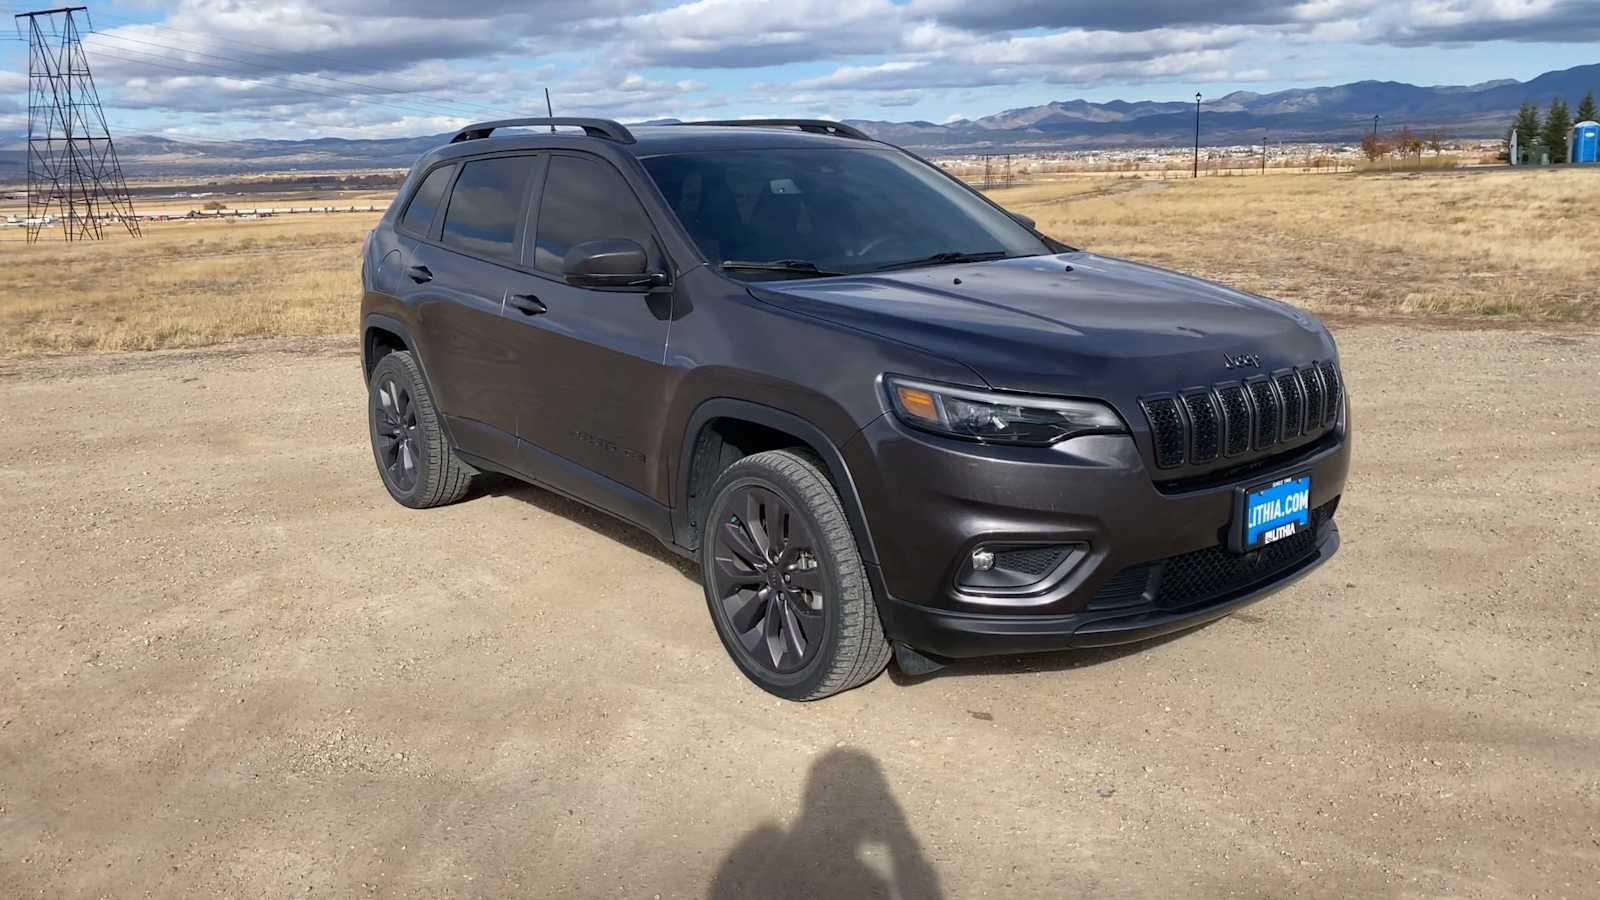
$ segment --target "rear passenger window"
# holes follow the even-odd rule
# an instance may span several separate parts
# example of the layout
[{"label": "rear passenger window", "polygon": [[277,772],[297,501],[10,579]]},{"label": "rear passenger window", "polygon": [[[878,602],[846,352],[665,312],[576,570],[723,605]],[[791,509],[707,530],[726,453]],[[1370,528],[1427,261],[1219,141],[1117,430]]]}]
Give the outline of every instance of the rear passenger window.
[{"label": "rear passenger window", "polygon": [[632,239],[654,257],[653,232],[649,220],[625,179],[610,165],[598,160],[561,156],[551,158],[540,207],[535,255],[535,269],[560,276],[564,257],[573,245],[593,240],[608,239]]},{"label": "rear passenger window", "polygon": [[441,204],[444,193],[455,170],[453,166],[442,166],[431,171],[413,196],[400,222],[401,227],[405,230],[428,236],[436,210]]},{"label": "rear passenger window", "polygon": [[447,245],[472,254],[515,262],[519,257],[517,239],[518,226],[525,218],[525,203],[528,181],[536,158],[525,156],[480,160],[467,163],[451,194],[441,240]]}]

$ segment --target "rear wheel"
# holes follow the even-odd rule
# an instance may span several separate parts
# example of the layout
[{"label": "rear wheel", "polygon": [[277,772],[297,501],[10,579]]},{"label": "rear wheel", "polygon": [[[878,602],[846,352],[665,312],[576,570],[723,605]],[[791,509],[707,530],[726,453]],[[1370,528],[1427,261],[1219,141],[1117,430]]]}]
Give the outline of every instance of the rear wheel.
[{"label": "rear wheel", "polygon": [[765,691],[793,700],[816,700],[863,684],[882,672],[891,656],[856,543],[837,493],[813,456],[795,451],[769,451],[738,460],[716,481],[701,543],[701,558],[708,606],[718,634],[740,670]]},{"label": "rear wheel", "polygon": [[369,430],[375,460],[385,487],[396,501],[411,508],[426,508],[457,502],[470,489],[472,470],[454,456],[428,388],[411,353],[399,350],[385,355],[375,367],[369,380]]}]

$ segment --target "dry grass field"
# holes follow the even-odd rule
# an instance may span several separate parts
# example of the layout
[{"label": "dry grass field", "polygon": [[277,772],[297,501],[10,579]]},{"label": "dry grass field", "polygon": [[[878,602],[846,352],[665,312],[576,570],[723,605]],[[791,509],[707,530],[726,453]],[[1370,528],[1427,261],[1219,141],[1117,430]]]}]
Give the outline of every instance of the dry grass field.
[{"label": "dry grass field", "polygon": [[10,230],[0,248],[7,284],[0,296],[0,356],[31,356],[88,352],[193,347],[254,338],[354,333],[361,239],[377,219],[377,214],[286,215],[270,219],[149,223],[138,241],[122,235],[103,243],[62,243],[58,234],[32,246],[19,243],[21,230]]},{"label": "dry grass field", "polygon": [[1183,179],[1112,179],[1087,192],[1081,184],[1020,187],[993,192],[1000,203],[1034,217],[1047,234],[1097,252],[1128,257],[1211,278],[1321,312],[1494,317],[1531,320],[1588,321],[1600,314],[1600,218],[1594,210],[1600,195],[1600,168],[1544,170],[1463,170],[1455,172]]},{"label": "dry grass field", "polygon": [[[1600,312],[1600,233],[1593,210],[1600,193],[1600,170],[1500,171],[1352,176],[1348,175],[1184,179],[1081,177],[994,192],[999,202],[1037,218],[1043,231],[1086,249],[1144,260],[1280,298],[1323,312],[1473,316],[1516,320],[1587,321]],[[375,215],[343,214],[150,224],[142,241],[119,237],[103,244],[21,243],[21,230],[7,230],[0,241],[0,263],[8,274],[0,300],[0,356],[13,357],[200,346],[261,337],[353,334],[359,246]]]}]

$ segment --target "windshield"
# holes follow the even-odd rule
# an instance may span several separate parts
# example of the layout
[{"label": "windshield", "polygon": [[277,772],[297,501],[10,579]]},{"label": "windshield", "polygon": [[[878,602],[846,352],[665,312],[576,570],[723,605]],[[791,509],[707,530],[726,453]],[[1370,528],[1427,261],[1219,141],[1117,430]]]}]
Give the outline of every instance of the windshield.
[{"label": "windshield", "polygon": [[644,165],[709,262],[739,277],[798,277],[863,272],[933,263],[1047,254],[1053,250],[1019,223],[927,165],[893,149],[757,149],[664,155],[644,158]]}]

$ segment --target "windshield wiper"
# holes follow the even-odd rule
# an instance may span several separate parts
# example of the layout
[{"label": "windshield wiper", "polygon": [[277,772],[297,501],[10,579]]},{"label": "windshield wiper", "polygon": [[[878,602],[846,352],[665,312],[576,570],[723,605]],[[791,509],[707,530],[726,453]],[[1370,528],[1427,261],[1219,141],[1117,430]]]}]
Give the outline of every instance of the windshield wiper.
[{"label": "windshield wiper", "polygon": [[877,267],[873,271],[881,271],[930,265],[971,263],[995,260],[1008,257],[1009,253],[1003,250],[970,252],[952,251],[936,253],[926,257],[892,263]]},{"label": "windshield wiper", "polygon": [[844,274],[821,269],[813,262],[796,259],[784,259],[767,261],[749,261],[731,260],[720,262],[720,268],[725,271],[758,271],[788,273],[821,276],[831,276]]}]

